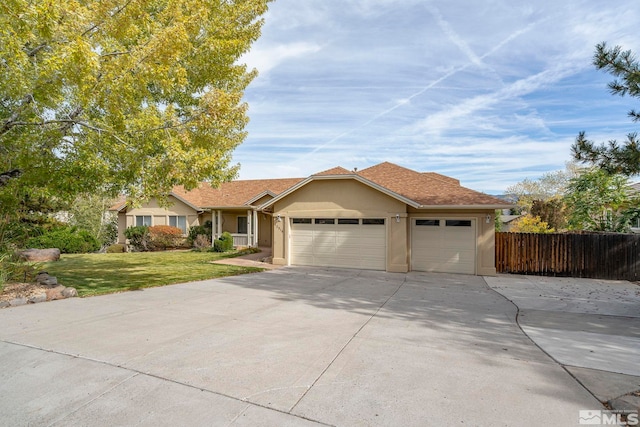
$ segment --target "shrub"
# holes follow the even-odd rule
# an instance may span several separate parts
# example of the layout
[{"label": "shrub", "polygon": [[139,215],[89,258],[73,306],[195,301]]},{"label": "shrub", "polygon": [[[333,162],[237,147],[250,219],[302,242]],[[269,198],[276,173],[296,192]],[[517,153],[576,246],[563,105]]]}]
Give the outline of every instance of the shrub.
[{"label": "shrub", "polygon": [[54,219],[49,218],[42,215],[33,215],[28,217],[16,219],[11,219],[7,216],[0,217],[0,250],[7,250],[8,246],[13,246],[25,249],[28,245],[28,240],[58,229],[66,227],[66,225]]},{"label": "shrub", "polygon": [[231,234],[225,231],[220,238],[214,241],[214,252],[227,252],[233,250],[233,238]]},{"label": "shrub", "polygon": [[95,252],[99,250],[101,246],[97,239],[85,230],[79,230],[74,227],[66,227],[53,230],[45,233],[40,236],[34,237],[27,240],[27,246],[31,248],[56,248],[60,249],[61,253],[82,253]]},{"label": "shrub", "polygon": [[188,239],[188,243],[193,246],[196,240],[199,235],[209,236],[212,236],[212,221],[207,221],[202,225],[194,226],[189,229]]},{"label": "shrub", "polygon": [[193,241],[192,245],[195,249],[200,251],[209,249],[211,246],[211,242],[209,237],[201,234],[196,236],[195,240]]},{"label": "shrub", "polygon": [[108,246],[106,250],[107,253],[122,253],[126,251],[126,249],[125,245],[119,244],[113,244],[109,246]]},{"label": "shrub", "polygon": [[149,227],[145,226],[134,226],[128,227],[125,231],[125,237],[129,240],[129,244],[132,246],[133,250],[141,252],[144,251],[149,251],[151,247],[150,240],[149,231]]},{"label": "shrub", "polygon": [[118,236],[117,215],[114,219],[112,218],[102,224],[100,230],[99,240],[103,246],[111,245],[118,240]]},{"label": "shrub", "polygon": [[181,229],[176,227],[164,225],[160,225],[154,226],[148,228],[150,238],[151,248],[153,250],[165,250],[168,248],[174,248],[182,246],[184,240]]},{"label": "shrub", "polygon": [[24,261],[14,250],[9,252],[0,252],[0,292],[2,292],[4,285],[7,283],[15,281],[20,282],[27,282],[33,280],[40,269],[41,265],[40,263]]},{"label": "shrub", "polygon": [[528,233],[539,233],[546,234],[555,232],[555,228],[550,228],[547,222],[541,220],[540,216],[533,216],[529,214],[522,217],[517,220],[514,225],[510,230],[511,232]]}]

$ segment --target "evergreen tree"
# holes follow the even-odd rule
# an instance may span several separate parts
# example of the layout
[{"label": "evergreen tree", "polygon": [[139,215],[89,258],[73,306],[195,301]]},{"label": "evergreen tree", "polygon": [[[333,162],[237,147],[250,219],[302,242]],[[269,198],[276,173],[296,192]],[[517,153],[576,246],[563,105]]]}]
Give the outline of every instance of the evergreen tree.
[{"label": "evergreen tree", "polygon": [[[636,133],[629,133],[626,141],[622,143],[613,140],[606,143],[598,144],[587,139],[585,132],[580,132],[572,148],[573,155],[576,160],[597,166],[611,174],[620,173],[627,175],[634,175],[640,173],[640,142]],[[593,63],[598,69],[607,71],[617,78],[608,85],[612,94],[623,96],[640,97],[640,64],[630,50],[623,51],[619,45],[610,49],[605,42],[597,45]],[[635,122],[640,121],[640,112],[632,109],[629,113],[630,118]]]}]

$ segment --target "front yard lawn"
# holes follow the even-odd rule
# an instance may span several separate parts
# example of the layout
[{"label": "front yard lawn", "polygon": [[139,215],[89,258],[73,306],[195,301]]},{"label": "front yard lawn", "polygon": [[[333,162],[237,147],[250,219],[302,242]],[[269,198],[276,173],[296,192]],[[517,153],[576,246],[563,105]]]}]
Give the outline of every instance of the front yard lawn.
[{"label": "front yard lawn", "polygon": [[216,264],[210,262],[230,257],[230,254],[206,252],[176,251],[162,252],[84,254],[64,254],[59,261],[44,264],[44,268],[51,276],[55,276],[62,285],[76,288],[80,296],[89,296],[194,281],[262,271],[258,268]]}]

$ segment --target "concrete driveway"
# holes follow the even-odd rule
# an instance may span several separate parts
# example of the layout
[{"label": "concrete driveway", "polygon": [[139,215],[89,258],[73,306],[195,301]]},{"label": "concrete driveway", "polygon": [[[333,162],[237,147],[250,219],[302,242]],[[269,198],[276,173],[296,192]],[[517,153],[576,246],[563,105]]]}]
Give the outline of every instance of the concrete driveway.
[{"label": "concrete driveway", "polygon": [[566,371],[528,339],[516,323],[517,307],[486,285],[482,277],[436,274],[399,274],[336,269],[286,268],[268,272],[83,299],[73,299],[0,310],[0,423],[4,425],[150,425],[348,425],[422,426],[427,425],[524,425],[577,426],[579,409],[602,409],[602,405]]},{"label": "concrete driveway", "polygon": [[496,277],[487,277],[486,281],[490,287],[514,302],[519,308],[518,322],[524,332],[596,396],[600,400],[619,410],[637,411],[640,406],[640,389],[640,286],[626,281],[615,281],[569,278],[557,278],[533,276],[500,275]]}]

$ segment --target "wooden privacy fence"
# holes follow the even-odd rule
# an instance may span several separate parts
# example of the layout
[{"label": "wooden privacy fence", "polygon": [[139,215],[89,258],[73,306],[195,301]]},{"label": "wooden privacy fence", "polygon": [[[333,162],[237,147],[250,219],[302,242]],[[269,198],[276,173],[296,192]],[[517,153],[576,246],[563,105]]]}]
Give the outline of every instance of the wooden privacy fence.
[{"label": "wooden privacy fence", "polygon": [[546,234],[498,232],[496,236],[496,268],[499,273],[542,275],[625,280],[635,281],[640,280],[640,235],[630,234],[598,233],[560,233]]}]

